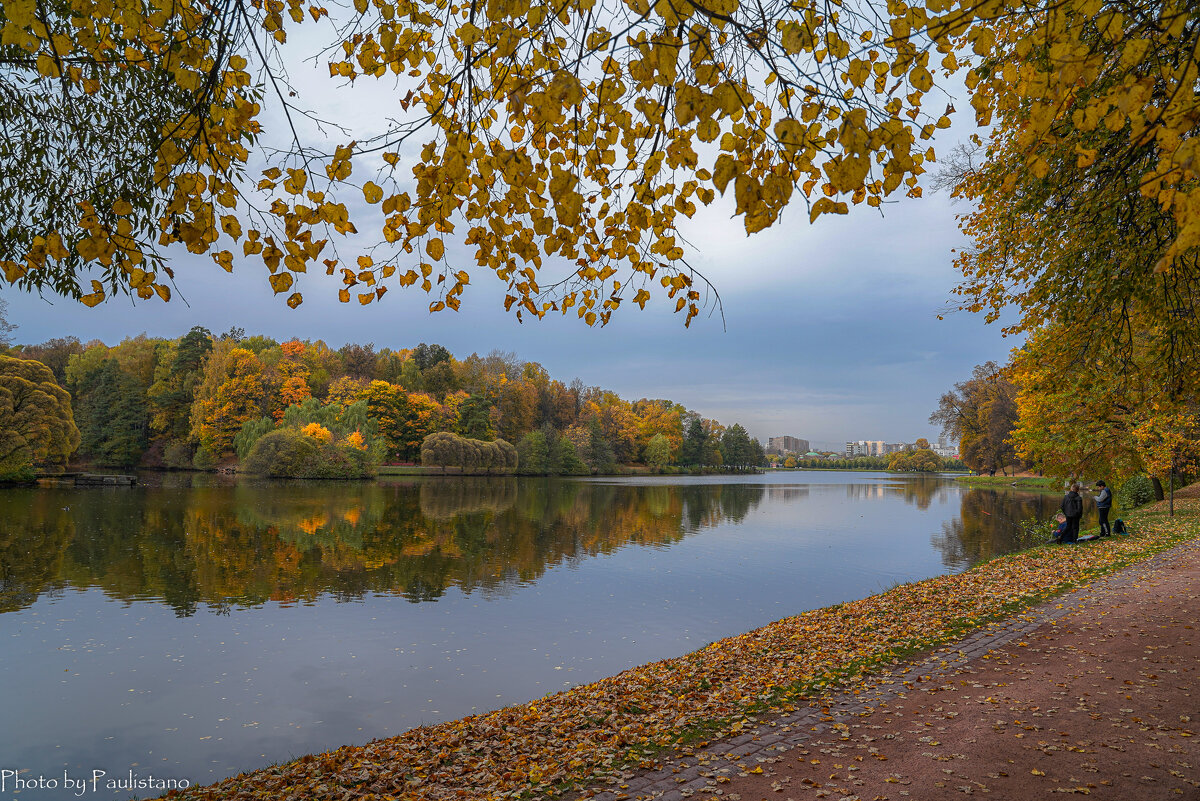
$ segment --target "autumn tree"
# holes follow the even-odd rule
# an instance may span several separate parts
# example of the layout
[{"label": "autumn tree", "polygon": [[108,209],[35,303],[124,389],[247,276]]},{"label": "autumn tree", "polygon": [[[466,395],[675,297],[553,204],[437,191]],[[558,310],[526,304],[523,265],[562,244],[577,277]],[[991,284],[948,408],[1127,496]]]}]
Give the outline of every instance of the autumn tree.
[{"label": "autumn tree", "polygon": [[36,345],[25,345],[18,348],[15,354],[20,358],[38,361],[50,368],[55,378],[56,382],[63,386],[66,382],[66,368],[71,356],[84,353],[84,347],[78,338],[73,336],[55,338]]},{"label": "autumn tree", "polygon": [[[932,154],[923,142],[950,120],[929,96],[937,74],[970,66],[961,44],[988,57],[1008,19],[1042,10],[1035,2],[997,8],[956,3],[838,7],[727,2],[721,5],[609,3],[451,5],[362,2],[333,21],[344,38],[324,51],[332,79],[352,83],[405,75],[394,109],[381,108],[379,117],[395,121],[374,133],[345,131],[312,146],[281,69],[290,35],[330,15],[329,8],[301,0],[288,8],[243,3],[217,9],[185,0],[138,15],[78,0],[43,8],[29,0],[13,0],[4,9],[5,180],[6,218],[17,221],[0,250],[5,280],[27,288],[49,289],[93,303],[123,291],[169,298],[171,274],[161,255],[172,245],[211,255],[222,268],[233,269],[234,249],[264,264],[273,288],[297,305],[296,279],[313,265],[342,276],[341,299],[370,303],[392,287],[415,285],[432,294],[431,309],[457,308],[471,274],[446,259],[446,233],[472,248],[475,264],[499,277],[517,314],[574,313],[589,324],[605,321],[620,304],[643,304],[661,292],[691,321],[703,303],[700,278],[687,266],[679,222],[727,192],[748,233],[772,226],[789,203],[802,203],[811,218],[919,190],[917,180]],[[382,212],[374,250],[341,255],[337,244],[364,223],[363,204]],[[263,102],[273,102],[292,148],[263,147]],[[258,180],[238,180],[249,164],[265,154],[267,163]],[[1098,12],[1083,0],[1066,3],[1091,23]],[[1073,27],[1050,29],[1070,46]],[[41,126],[47,116],[63,119],[61,126]],[[163,40],[189,43],[187,47],[160,47]],[[81,144],[104,141],[98,152]]]},{"label": "autumn tree", "polygon": [[56,382],[50,369],[39,362],[0,355],[0,479],[30,479],[34,464],[45,463],[60,467],[79,445],[80,437],[73,419],[70,395]]},{"label": "autumn tree", "polygon": [[670,442],[664,434],[656,433],[644,447],[643,458],[646,464],[653,467],[663,467],[671,462],[671,449]]},{"label": "autumn tree", "polygon": [[[994,110],[994,126],[985,147],[961,153],[953,166],[955,194],[971,201],[974,210],[961,219],[974,244],[956,261],[964,276],[961,308],[984,312],[994,321],[1007,309],[1019,313],[1005,331],[1030,335],[1030,344],[1014,357],[1020,391],[1019,449],[1047,470],[1068,474],[1080,469],[1134,470],[1138,452],[1161,451],[1158,466],[1189,457],[1183,444],[1200,391],[1194,366],[1200,356],[1200,329],[1195,322],[1200,300],[1200,233],[1195,216],[1195,54],[1200,32],[1182,4],[1137,2],[1121,9],[1096,7],[1091,19],[1069,4],[1051,18],[1055,26],[1072,32],[1072,47],[1028,40],[1036,21],[1017,24],[1000,40],[990,76],[975,89],[979,105]],[[1051,364],[1035,364],[1034,358],[1053,358]]]},{"label": "autumn tree", "polygon": [[197,388],[192,408],[192,435],[206,453],[217,458],[233,452],[233,440],[245,422],[264,416],[266,401],[261,364],[253,352],[239,346],[231,340],[219,340],[205,365],[203,380]]},{"label": "autumn tree", "polygon": [[941,426],[943,432],[958,441],[963,462],[972,470],[994,474],[998,470],[1003,472],[1018,461],[1010,438],[1017,419],[1017,390],[999,366],[990,361],[974,368],[972,378],[956,384],[954,389],[942,395],[937,409],[929,417],[930,422]]},{"label": "autumn tree", "polygon": [[194,325],[174,346],[173,352],[169,348],[158,363],[153,382],[147,391],[151,407],[151,426],[154,433],[169,443],[184,443],[189,437],[191,407],[195,399],[195,391],[202,378],[204,365],[213,347],[212,335],[206,328]]},{"label": "autumn tree", "polygon": [[1115,344],[1097,343],[1086,361],[1078,358],[1078,348],[1055,327],[1035,333],[1021,350],[1015,352],[1012,371],[1018,390],[1018,423],[1013,438],[1020,453],[1048,472],[1057,476],[1100,475],[1120,479],[1147,472],[1161,485],[1175,472],[1195,470],[1200,464],[1200,407],[1194,394],[1184,398],[1175,393],[1176,385],[1162,380],[1157,360],[1147,356],[1124,367],[1118,376],[1109,371],[1117,361]]},{"label": "autumn tree", "polygon": [[341,357],[346,376],[350,378],[369,381],[376,378],[375,372],[378,356],[375,352],[373,343],[369,343],[365,346],[352,343],[347,343],[338,352]]},{"label": "autumn tree", "polygon": [[284,410],[290,406],[301,403],[312,394],[309,384],[310,371],[303,358],[307,349],[304,343],[294,339],[283,343],[280,347],[283,357],[276,366],[278,386],[276,402],[277,406],[275,413],[277,417],[282,415]]}]

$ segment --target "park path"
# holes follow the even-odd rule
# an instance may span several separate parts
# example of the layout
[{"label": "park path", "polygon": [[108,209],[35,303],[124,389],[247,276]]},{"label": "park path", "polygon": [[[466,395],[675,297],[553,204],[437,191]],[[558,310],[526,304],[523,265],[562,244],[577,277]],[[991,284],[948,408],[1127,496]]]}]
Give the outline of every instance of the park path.
[{"label": "park path", "polygon": [[1003,622],[988,627],[922,661],[881,674],[818,707],[806,707],[786,716],[758,719],[752,732],[695,747],[649,772],[625,772],[597,790],[600,801],[627,799],[751,801],[824,798],[836,801],[932,801],[980,794],[1011,801],[1081,795],[1115,801],[1200,800],[1200,641],[1200,540],[1178,547]]}]

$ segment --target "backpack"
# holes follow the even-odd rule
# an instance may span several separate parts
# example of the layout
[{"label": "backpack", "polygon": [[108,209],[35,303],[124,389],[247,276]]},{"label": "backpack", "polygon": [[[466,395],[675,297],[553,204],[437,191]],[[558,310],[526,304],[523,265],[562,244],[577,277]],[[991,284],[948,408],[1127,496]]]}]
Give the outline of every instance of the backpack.
[{"label": "backpack", "polygon": [[1123,520],[1121,519],[1116,519],[1112,526],[1112,534],[1128,535],[1129,532]]},{"label": "backpack", "polygon": [[1078,494],[1068,493],[1064,499],[1063,508],[1064,515],[1068,517],[1080,517],[1082,514],[1082,500]]}]

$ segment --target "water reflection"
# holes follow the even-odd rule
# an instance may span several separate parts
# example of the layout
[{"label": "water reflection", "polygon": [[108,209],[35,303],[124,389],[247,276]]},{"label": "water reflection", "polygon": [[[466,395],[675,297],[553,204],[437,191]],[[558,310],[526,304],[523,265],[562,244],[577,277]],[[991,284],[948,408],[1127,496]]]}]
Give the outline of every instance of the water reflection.
[{"label": "water reflection", "polygon": [[[490,477],[400,481],[376,484],[234,483],[205,476],[168,477],[162,486],[126,490],[25,489],[0,493],[0,612],[33,605],[39,595],[69,586],[97,586],[117,600],[161,599],[183,618],[205,606],[220,614],[234,605],[309,603],[324,595],[351,601],[372,594],[397,594],[415,603],[439,599],[452,586],[467,592],[503,593],[514,584],[534,582],[551,567],[633,545],[662,547],[725,523],[740,524],[767,499],[774,505],[806,503],[813,489],[809,485],[734,483],[647,485]],[[961,514],[945,522],[932,541],[946,567],[956,570],[1012,549],[1016,520],[1047,513],[1053,498],[980,490],[963,491],[941,478],[921,478],[842,484],[847,499],[860,503],[897,497],[920,510],[961,495]]]},{"label": "water reflection", "polygon": [[1050,494],[1022,494],[986,489],[973,489],[962,494],[960,516],[943,522],[941,532],[932,538],[933,545],[941,552],[943,564],[952,570],[960,570],[984,560],[1013,551],[1017,546],[1020,521],[1031,518],[1046,519],[1058,508],[1059,498]]},{"label": "water reflection", "polygon": [[[215,476],[158,476],[159,485],[124,489],[37,488],[0,491],[0,657],[0,672],[19,691],[6,698],[5,714],[22,725],[0,729],[0,754],[45,776],[153,765],[196,781],[210,781],[274,761],[526,700],[689,650],[797,612],[866,596],[892,585],[958,569],[1012,547],[1012,521],[1049,510],[1058,498],[964,489],[945,479],[874,474],[806,473],[732,477],[648,477],[632,480],[404,479],[368,484],[243,483]],[[59,801],[34,793],[27,801]]]},{"label": "water reflection", "polygon": [[97,586],[118,599],[160,598],[180,616],[190,616],[204,603],[219,613],[230,606],[313,601],[324,593],[346,601],[374,593],[399,594],[414,602],[436,600],[450,587],[498,592],[511,583],[533,581],[554,565],[636,544],[661,546],[723,522],[740,522],[765,495],[762,485],[716,485],[685,487],[629,487],[583,482],[477,478],[346,485],[256,482],[227,485],[202,479],[201,486],[183,487],[178,479],[159,487],[120,491],[58,489],[16,490],[0,495],[0,612],[28,607],[42,593],[64,586]]}]

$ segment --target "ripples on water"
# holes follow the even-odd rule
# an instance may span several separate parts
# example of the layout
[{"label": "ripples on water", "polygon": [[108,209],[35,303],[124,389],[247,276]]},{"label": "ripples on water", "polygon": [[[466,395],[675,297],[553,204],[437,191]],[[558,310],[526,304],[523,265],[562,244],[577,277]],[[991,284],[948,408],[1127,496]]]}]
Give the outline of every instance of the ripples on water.
[{"label": "ripples on water", "polygon": [[897,583],[960,570],[1012,548],[1016,521],[1049,514],[1056,497],[963,488],[946,479],[882,474],[790,472],[765,475],[572,480],[434,478],[356,484],[235,482],[207,476],[153,476],[138,488],[43,488],[0,491],[0,663],[6,690],[0,769],[60,780],[60,788],[11,794],[13,777],[0,798],[70,798],[60,779],[107,771],[92,798],[129,798],[128,790],[103,793],[103,781],[128,775],[183,778],[200,784],[263,765],[541,696],[652,660],[677,655],[794,613],[876,593]]}]

